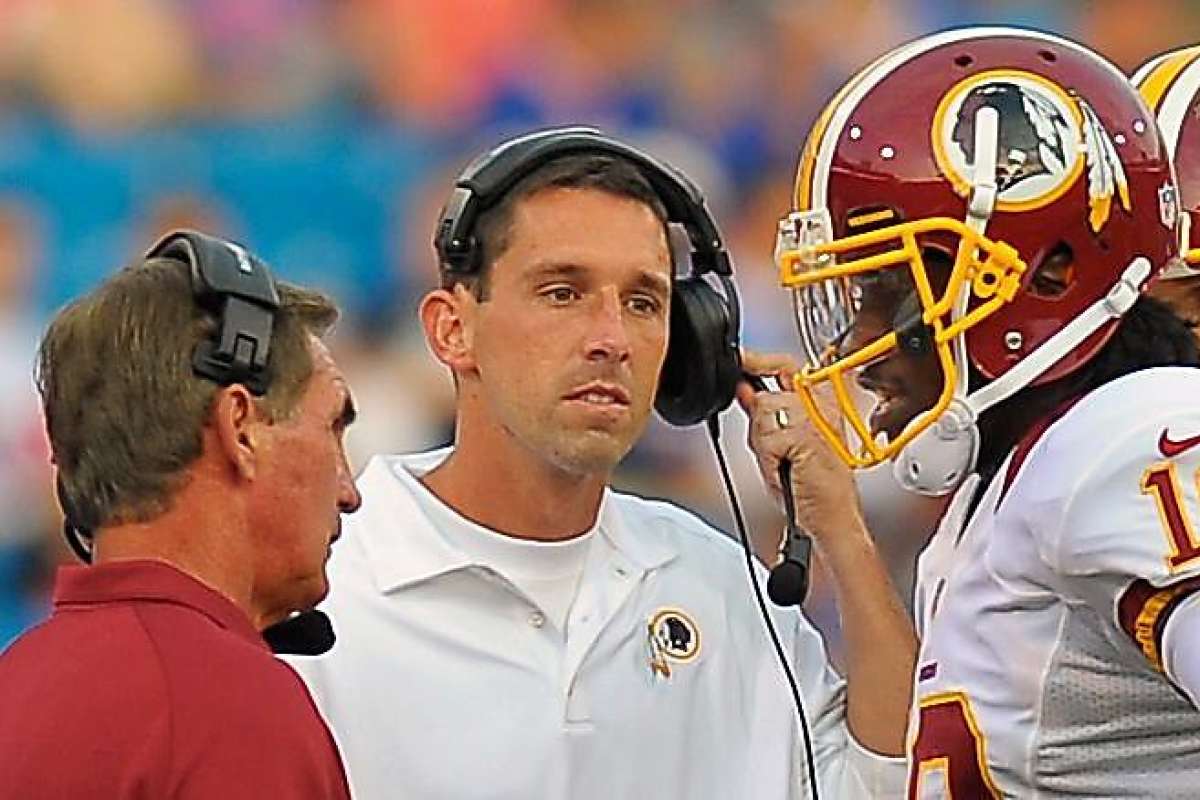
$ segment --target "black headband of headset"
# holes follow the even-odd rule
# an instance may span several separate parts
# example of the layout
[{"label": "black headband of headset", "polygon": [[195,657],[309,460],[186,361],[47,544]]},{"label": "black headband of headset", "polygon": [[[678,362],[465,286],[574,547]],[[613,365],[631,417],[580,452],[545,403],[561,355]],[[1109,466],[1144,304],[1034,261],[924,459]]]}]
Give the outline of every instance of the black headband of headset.
[{"label": "black headband of headset", "polygon": [[241,383],[256,395],[262,396],[268,387],[266,369],[275,312],[279,305],[278,293],[271,272],[264,263],[238,244],[193,231],[180,230],[168,234],[148,251],[146,258],[170,258],[186,264],[190,271],[194,296],[198,304],[216,314],[221,321],[217,339],[200,342],[193,355],[193,366],[196,373],[221,385]]},{"label": "black headband of headset", "polygon": [[[145,259],[169,258],[188,266],[195,303],[213,312],[220,321],[217,336],[198,343],[191,359],[195,373],[221,385],[242,384],[259,397],[266,392],[268,381],[266,367],[275,313],[279,306],[279,297],[271,272],[263,262],[237,244],[194,231],[178,230],[166,235],[147,252]],[[91,531],[77,524],[77,516],[68,501],[60,475],[55,486],[65,517],[64,530],[69,546],[82,561],[91,563]]]},{"label": "black headband of headset", "polygon": [[471,162],[456,181],[454,190],[443,211],[433,242],[440,258],[452,271],[469,273],[479,269],[477,247],[473,232],[478,215],[501,200],[517,182],[544,164],[563,156],[578,153],[609,155],[624,159],[638,167],[666,208],[668,221],[682,225],[686,230],[693,249],[691,257],[692,275],[711,272],[724,277],[732,275],[731,261],[723,245],[718,228],[707,208],[702,193],[686,176],[669,165],[630,145],[606,136],[599,129],[584,127],[567,127],[540,131],[507,141]]}]

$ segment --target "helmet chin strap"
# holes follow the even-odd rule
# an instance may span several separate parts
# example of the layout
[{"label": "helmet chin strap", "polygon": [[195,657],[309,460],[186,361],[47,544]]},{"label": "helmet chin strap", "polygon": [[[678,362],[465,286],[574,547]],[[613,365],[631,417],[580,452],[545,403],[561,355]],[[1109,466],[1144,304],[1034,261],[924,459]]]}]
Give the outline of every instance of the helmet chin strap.
[{"label": "helmet chin strap", "polygon": [[1200,270],[1191,264],[1187,256],[1192,249],[1191,236],[1191,212],[1183,211],[1180,216],[1181,237],[1180,258],[1168,263],[1160,275],[1160,280],[1169,280],[1189,278],[1200,276]]},{"label": "helmet chin strap", "polygon": [[917,435],[898,455],[893,464],[894,475],[902,487],[910,491],[931,496],[941,496],[953,491],[974,468],[979,448],[978,416],[1027,386],[1109,321],[1122,317],[1137,301],[1142,287],[1151,274],[1151,263],[1145,256],[1137,256],[1126,268],[1104,297],[1098,300],[1007,372],[970,395],[956,395],[945,412],[928,428]]},{"label": "helmet chin strap", "polygon": [[[1147,258],[1138,256],[1129,264],[1105,297],[1101,298],[1006,373],[975,392],[968,395],[969,372],[964,333],[958,335],[952,345],[958,374],[951,403],[933,424],[916,435],[893,461],[893,472],[897,481],[905,490],[929,496],[943,496],[954,490],[974,469],[981,441],[976,421],[981,414],[1026,387],[1110,320],[1123,316],[1136,301],[1152,267]],[[1000,115],[988,105],[977,111],[975,118],[975,165],[965,224],[983,236],[997,201],[996,170]],[[953,311],[955,321],[967,313],[971,289],[969,280],[964,282]]]}]

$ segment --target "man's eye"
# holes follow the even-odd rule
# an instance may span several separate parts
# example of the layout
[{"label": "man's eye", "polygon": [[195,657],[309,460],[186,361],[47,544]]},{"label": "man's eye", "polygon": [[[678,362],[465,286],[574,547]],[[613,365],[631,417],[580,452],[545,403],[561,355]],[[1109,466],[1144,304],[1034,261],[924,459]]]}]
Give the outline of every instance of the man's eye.
[{"label": "man's eye", "polygon": [[657,299],[649,296],[633,296],[628,302],[629,308],[635,313],[642,315],[654,315],[660,310],[661,305]]},{"label": "man's eye", "polygon": [[578,293],[573,288],[565,286],[559,286],[548,289],[543,295],[556,304],[565,304],[569,303],[578,297]]}]

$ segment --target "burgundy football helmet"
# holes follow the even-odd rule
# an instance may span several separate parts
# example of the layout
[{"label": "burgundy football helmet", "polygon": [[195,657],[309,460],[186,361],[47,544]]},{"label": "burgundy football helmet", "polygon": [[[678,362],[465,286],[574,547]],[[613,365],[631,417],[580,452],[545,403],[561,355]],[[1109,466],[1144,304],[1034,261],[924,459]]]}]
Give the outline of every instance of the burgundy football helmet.
[{"label": "burgundy football helmet", "polygon": [[1155,116],[1176,171],[1181,205],[1181,249],[1184,259],[1163,272],[1163,279],[1200,276],[1200,212],[1200,45],[1162,54],[1135,71],[1132,81]]},{"label": "burgundy football helmet", "polygon": [[[793,212],[781,222],[776,252],[782,285],[791,289],[808,363],[795,382],[816,424],[849,465],[861,468],[894,458],[901,483],[917,491],[938,495],[952,489],[973,465],[978,446],[976,415],[1023,388],[1065,377],[1095,356],[1151,277],[1178,259],[1178,207],[1172,170],[1153,116],[1122,72],[1086,47],[1050,34],[1008,28],[969,28],[938,33],[901,46],[872,63],[848,82],[818,117],[799,161]],[[846,375],[906,347],[935,351],[945,380],[940,397],[891,441],[880,441],[859,412],[845,383]],[[907,297],[885,334],[848,348],[869,281],[883,279],[905,285]],[[812,388],[830,381],[849,426],[841,432],[817,410]],[[968,361],[988,382],[968,391]],[[1038,280],[1046,264],[1058,265],[1055,281]]]}]

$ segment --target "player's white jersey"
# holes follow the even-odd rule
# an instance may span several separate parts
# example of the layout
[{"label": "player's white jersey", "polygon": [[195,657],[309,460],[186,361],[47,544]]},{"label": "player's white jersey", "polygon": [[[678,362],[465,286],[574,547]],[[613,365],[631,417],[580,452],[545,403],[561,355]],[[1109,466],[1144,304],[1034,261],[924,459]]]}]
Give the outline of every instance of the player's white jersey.
[{"label": "player's white jersey", "polygon": [[1161,669],[1163,627],[1177,603],[1200,585],[1200,369],[1162,368],[1132,374],[1089,394],[1018,448],[985,491],[964,529],[977,477],[962,486],[920,561],[916,605],[921,641],[909,735],[910,798],[1200,798],[1200,714]]}]

